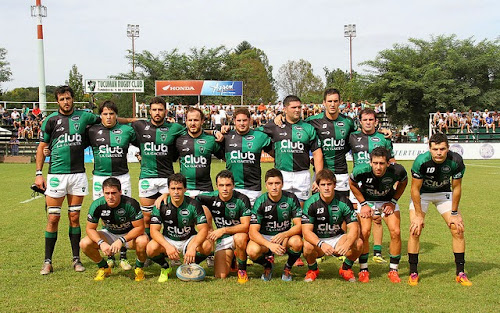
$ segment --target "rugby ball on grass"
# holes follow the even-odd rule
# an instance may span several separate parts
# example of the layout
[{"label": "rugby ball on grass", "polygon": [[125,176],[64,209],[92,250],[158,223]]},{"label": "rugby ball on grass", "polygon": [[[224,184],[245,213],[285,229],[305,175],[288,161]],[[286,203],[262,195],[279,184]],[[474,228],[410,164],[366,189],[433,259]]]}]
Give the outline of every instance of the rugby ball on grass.
[{"label": "rugby ball on grass", "polygon": [[176,275],[180,280],[185,281],[200,281],[204,279],[206,275],[204,268],[199,265],[195,263],[191,263],[193,264],[183,264],[178,267],[176,271]]}]

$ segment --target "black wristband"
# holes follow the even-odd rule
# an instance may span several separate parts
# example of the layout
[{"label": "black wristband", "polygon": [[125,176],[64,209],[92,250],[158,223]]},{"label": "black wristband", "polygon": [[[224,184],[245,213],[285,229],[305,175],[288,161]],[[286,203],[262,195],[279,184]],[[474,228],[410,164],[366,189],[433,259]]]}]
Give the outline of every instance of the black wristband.
[{"label": "black wristband", "polygon": [[360,206],[363,207],[363,206],[368,204],[367,201],[364,201],[360,203]]},{"label": "black wristband", "polygon": [[451,214],[451,216],[458,216],[459,212],[458,214],[458,211],[453,211],[452,209]]},{"label": "black wristband", "polygon": [[42,170],[36,170],[36,176],[42,176],[43,174]]},{"label": "black wristband", "polygon": [[103,242],[104,244],[104,240],[102,239],[101,239],[97,242],[98,246],[100,246]]},{"label": "black wristband", "polygon": [[323,240],[319,240],[319,243],[318,241],[317,245],[320,249],[321,247],[324,242]]},{"label": "black wristband", "polygon": [[119,239],[122,243],[122,244],[126,243],[126,239],[122,236],[120,236]]},{"label": "black wristband", "polygon": [[392,198],[391,201],[394,205],[396,205],[398,200],[399,199]]}]

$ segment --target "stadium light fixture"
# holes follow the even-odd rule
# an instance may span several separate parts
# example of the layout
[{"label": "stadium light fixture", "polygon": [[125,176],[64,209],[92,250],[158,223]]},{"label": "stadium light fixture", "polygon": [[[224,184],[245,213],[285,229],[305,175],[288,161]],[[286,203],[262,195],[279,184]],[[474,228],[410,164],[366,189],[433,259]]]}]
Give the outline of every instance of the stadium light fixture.
[{"label": "stadium light fixture", "polygon": [[[139,25],[137,24],[128,24],[127,27],[127,37],[131,38],[132,40],[132,70],[133,78],[135,78],[135,38],[139,38]],[[132,95],[132,100],[133,106],[132,110],[133,116],[134,118],[136,115],[136,95],[134,92]]]},{"label": "stadium light fixture", "polygon": [[352,81],[352,40],[355,36],[356,38],[356,24],[346,24],[348,25],[344,25],[344,37],[349,38],[349,46],[350,64],[350,78]]},{"label": "stadium light fixture", "polygon": [[46,111],[46,92],[45,77],[44,54],[43,31],[42,22],[42,18],[47,16],[47,8],[41,4],[41,0],[36,0],[36,5],[31,7],[31,17],[37,18],[37,35],[38,57],[38,63],[39,85],[39,107],[42,113]]}]

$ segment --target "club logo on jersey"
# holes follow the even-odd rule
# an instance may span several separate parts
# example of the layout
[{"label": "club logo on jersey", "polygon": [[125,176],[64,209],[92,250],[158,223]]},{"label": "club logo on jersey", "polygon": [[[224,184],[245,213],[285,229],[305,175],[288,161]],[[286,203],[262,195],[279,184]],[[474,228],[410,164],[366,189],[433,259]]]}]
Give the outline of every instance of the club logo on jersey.
[{"label": "club logo on jersey", "polygon": [[289,219],[289,215],[288,211],[284,211],[283,210],[282,215],[284,219]]},{"label": "club logo on jersey", "polygon": [[196,157],[192,155],[187,155],[184,159],[186,165],[192,165],[190,164],[199,165],[206,165],[208,164],[207,160],[208,159],[203,156]]},{"label": "club logo on jersey", "polygon": [[441,169],[442,172],[444,173],[448,173],[452,170],[451,169],[448,165],[444,165]]},{"label": "club logo on jersey", "polygon": [[121,142],[121,137],[117,136],[116,135],[115,140],[119,145]]},{"label": "club logo on jersey", "polygon": [[121,224],[122,222],[122,224],[126,222],[126,217],[119,217],[118,219]]},{"label": "club logo on jersey", "polygon": [[231,159],[235,160],[239,160],[243,163],[245,163],[245,161],[255,161],[256,159],[255,154],[249,151],[244,153],[239,150],[234,150],[236,151],[231,151],[230,154]]},{"label": "club logo on jersey", "polygon": [[205,153],[205,147],[201,146],[199,148],[200,153],[203,154]]},{"label": "club logo on jersey", "polygon": [[158,129],[162,132],[168,132],[169,128],[167,127],[162,127]]},{"label": "club logo on jersey", "polygon": [[341,122],[336,122],[336,126],[341,127],[345,126],[345,123],[340,121]]},{"label": "club logo on jersey", "polygon": [[95,182],[94,185],[94,190],[98,192],[102,190],[102,184],[99,182]]},{"label": "club logo on jersey", "polygon": [[150,125],[146,125],[144,129],[146,131],[148,131],[150,129]]},{"label": "club logo on jersey", "polygon": [[269,206],[265,206],[264,212],[270,212],[272,209],[272,205],[267,205]]},{"label": "club logo on jersey", "polygon": [[327,128],[327,124],[322,124],[322,128],[325,129]]},{"label": "club logo on jersey", "polygon": [[111,147],[108,145],[101,145],[97,148],[99,149],[99,154],[104,154],[102,155],[111,154],[123,154],[124,152],[123,148],[119,147],[120,146],[115,147]]},{"label": "club logo on jersey", "polygon": [[80,125],[79,123],[75,123],[74,126],[75,130],[78,131],[79,131]]},{"label": "club logo on jersey", "polygon": [[376,137],[371,137],[370,140],[374,142],[380,142],[380,138]]},{"label": "club logo on jersey", "polygon": [[393,179],[389,177],[386,177],[382,179],[382,183],[385,184],[391,184],[393,183]]},{"label": "club logo on jersey", "polygon": [[52,177],[49,182],[50,186],[53,187],[57,187],[60,183],[59,179],[56,177]]},{"label": "club logo on jersey", "polygon": [[140,184],[142,189],[145,190],[149,189],[150,185],[148,180],[142,180]]},{"label": "club logo on jersey", "polygon": [[127,213],[126,212],[124,208],[120,208],[116,211],[117,215],[122,216],[123,216]]},{"label": "club logo on jersey", "polygon": [[80,116],[73,116],[71,119],[71,120],[76,121],[78,121],[80,118]]},{"label": "club logo on jersey", "polygon": [[187,226],[189,222],[188,219],[182,218],[181,220],[183,225],[186,226]]},{"label": "club logo on jersey", "polygon": [[247,136],[244,138],[248,141],[250,141],[254,139],[255,137],[251,135]]},{"label": "club logo on jersey", "polygon": [[168,151],[168,146],[162,143],[158,145],[152,142],[148,142],[144,144],[145,152],[158,152],[167,153]]},{"label": "club logo on jersey", "polygon": [[236,204],[234,203],[227,203],[226,207],[231,210],[234,210],[236,208]]},{"label": "club logo on jersey", "polygon": [[178,213],[181,213],[179,214],[183,216],[187,216],[189,215],[189,211],[185,209],[183,209]]},{"label": "club logo on jersey", "polygon": [[332,138],[327,138],[323,140],[323,147],[344,147],[345,145],[345,139],[336,140]]},{"label": "club logo on jersey", "polygon": [[56,144],[65,144],[72,145],[72,143],[79,143],[82,141],[82,137],[81,134],[68,135],[67,133],[60,135],[57,139]]},{"label": "club logo on jersey", "polygon": [[247,147],[248,149],[252,149],[253,145],[253,143],[251,142],[247,142]]},{"label": "club logo on jersey", "polygon": [[289,206],[289,204],[284,202],[282,203],[281,204],[280,202],[279,207],[284,210],[288,208]]},{"label": "club logo on jersey", "polygon": [[236,212],[232,210],[230,211],[229,212],[229,217],[233,219],[236,217]]},{"label": "club logo on jersey", "polygon": [[345,136],[345,130],[344,129],[340,129],[340,132],[342,136]]},{"label": "club logo on jersey", "polygon": [[296,135],[298,139],[302,139],[302,133],[301,132],[297,132]]}]

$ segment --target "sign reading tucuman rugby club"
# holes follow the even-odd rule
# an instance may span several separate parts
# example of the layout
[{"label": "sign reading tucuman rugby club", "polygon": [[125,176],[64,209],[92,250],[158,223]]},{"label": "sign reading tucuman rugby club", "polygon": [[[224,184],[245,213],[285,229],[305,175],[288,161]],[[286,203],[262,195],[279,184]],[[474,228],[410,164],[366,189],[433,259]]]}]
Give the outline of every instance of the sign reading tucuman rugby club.
[{"label": "sign reading tucuman rugby club", "polygon": [[85,93],[144,93],[144,80],[126,80],[104,79],[85,79]]}]

